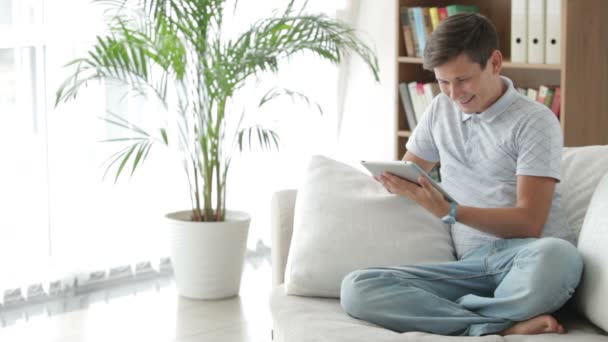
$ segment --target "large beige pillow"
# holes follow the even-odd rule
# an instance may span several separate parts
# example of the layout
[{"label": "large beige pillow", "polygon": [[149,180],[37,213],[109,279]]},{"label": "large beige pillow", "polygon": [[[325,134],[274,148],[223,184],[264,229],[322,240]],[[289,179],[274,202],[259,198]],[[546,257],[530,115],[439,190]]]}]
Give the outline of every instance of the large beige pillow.
[{"label": "large beige pillow", "polygon": [[561,166],[561,182],[559,185],[562,196],[561,202],[561,206],[565,214],[573,236],[578,237],[592,195],[600,179],[608,170],[608,145],[599,145],[597,146],[592,146],[565,148],[564,151]]},{"label": "large beige pillow", "polygon": [[409,199],[389,193],[369,175],[352,167],[322,156],[316,156],[311,159],[304,182],[297,195],[294,216],[294,227],[285,276],[285,286],[287,294],[339,298],[341,281],[345,275],[354,270],[368,267],[443,262],[454,260],[454,253],[448,226]]},{"label": "large beige pillow", "polygon": [[608,332],[608,173],[605,173],[598,185],[589,204],[579,237],[578,248],[584,258],[584,272],[576,296],[576,303],[581,312],[592,322]]}]

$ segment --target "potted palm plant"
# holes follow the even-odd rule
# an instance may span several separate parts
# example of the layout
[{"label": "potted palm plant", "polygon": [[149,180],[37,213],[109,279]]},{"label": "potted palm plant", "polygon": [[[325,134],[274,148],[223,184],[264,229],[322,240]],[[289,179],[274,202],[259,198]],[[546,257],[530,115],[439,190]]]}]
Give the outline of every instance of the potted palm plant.
[{"label": "potted palm plant", "polygon": [[[125,144],[110,159],[108,169],[114,169],[116,179],[128,169],[133,173],[145,160],[153,146],[160,145],[173,149],[179,154],[190,191],[191,209],[166,215],[172,230],[172,259],[178,292],[185,297],[214,299],[238,295],[249,224],[249,215],[225,209],[227,176],[233,154],[243,149],[252,136],[264,148],[278,147],[278,135],[273,130],[257,125],[243,127],[243,113],[227,112],[227,107],[248,80],[268,72],[277,72],[281,61],[294,55],[307,52],[334,63],[341,63],[346,53],[352,52],[360,56],[378,81],[378,64],[373,51],[356,36],[354,30],[342,23],[323,14],[306,14],[305,5],[297,8],[291,0],[285,9],[272,17],[258,20],[234,39],[226,39],[222,33],[225,18],[226,0],[107,0],[102,2],[109,7],[108,33],[99,37],[85,56],[69,62],[70,75],[56,92],[56,106],[75,97],[90,80],[119,82],[129,90],[127,95],[142,96],[148,101],[158,101],[166,113],[167,125],[151,130],[146,130],[118,115],[109,113],[105,120],[127,130],[128,134],[125,138],[111,140]],[[260,101],[260,105],[276,97],[281,91],[272,88]],[[282,94],[295,95],[285,89]]]}]

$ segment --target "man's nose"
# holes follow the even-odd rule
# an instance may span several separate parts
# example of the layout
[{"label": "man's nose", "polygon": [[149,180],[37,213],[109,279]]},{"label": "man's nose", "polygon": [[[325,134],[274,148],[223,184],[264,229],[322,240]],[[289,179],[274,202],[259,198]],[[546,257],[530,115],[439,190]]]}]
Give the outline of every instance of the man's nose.
[{"label": "man's nose", "polygon": [[461,89],[457,86],[453,85],[450,85],[449,88],[449,94],[451,99],[455,101],[457,101],[459,100],[462,93]]}]

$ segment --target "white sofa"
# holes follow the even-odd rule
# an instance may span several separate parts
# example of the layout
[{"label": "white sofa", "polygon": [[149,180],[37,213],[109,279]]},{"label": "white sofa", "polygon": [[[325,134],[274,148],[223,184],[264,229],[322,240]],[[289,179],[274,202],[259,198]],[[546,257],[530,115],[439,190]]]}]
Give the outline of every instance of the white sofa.
[{"label": "white sofa", "polygon": [[286,190],[275,193],[272,201],[271,222],[273,277],[273,289],[270,300],[270,305],[273,322],[273,340],[282,342],[323,341],[339,342],[346,341],[472,341],[488,342],[493,341],[533,342],[539,341],[608,342],[608,246],[608,146],[591,146],[578,148],[566,148],[562,164],[562,181],[559,185],[562,195],[562,205],[571,226],[582,228],[577,245],[585,260],[585,270],[581,283],[573,300],[556,314],[569,332],[563,336],[557,334],[500,336],[492,335],[477,337],[448,337],[419,332],[397,333],[372,324],[349,317],[340,306],[340,299],[290,295],[286,294],[284,279],[292,237],[297,196],[297,190]]}]

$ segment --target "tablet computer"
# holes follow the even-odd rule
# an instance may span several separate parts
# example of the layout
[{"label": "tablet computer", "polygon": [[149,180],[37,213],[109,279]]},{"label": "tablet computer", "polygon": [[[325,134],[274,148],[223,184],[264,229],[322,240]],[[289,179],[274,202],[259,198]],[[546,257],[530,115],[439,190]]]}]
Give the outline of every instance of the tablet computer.
[{"label": "tablet computer", "polygon": [[439,191],[448,201],[457,202],[421,168],[416,163],[408,161],[361,161],[361,164],[375,176],[379,176],[386,172],[388,172],[414,183],[419,185],[418,178],[422,176],[429,180],[433,187]]}]

